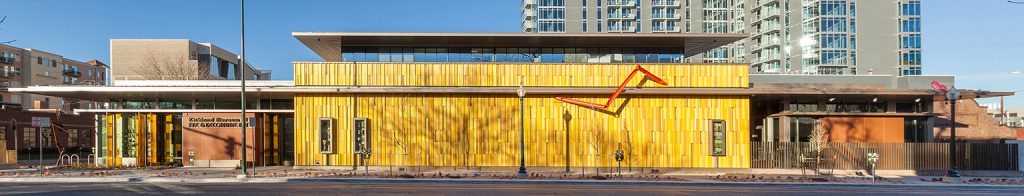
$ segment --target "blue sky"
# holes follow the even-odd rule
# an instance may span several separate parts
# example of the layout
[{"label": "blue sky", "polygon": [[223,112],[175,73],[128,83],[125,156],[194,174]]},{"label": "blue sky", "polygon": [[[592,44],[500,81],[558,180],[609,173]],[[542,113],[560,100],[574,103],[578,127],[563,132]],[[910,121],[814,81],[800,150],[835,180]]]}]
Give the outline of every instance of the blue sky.
[{"label": "blue sky", "polygon": [[[0,41],[16,39],[15,46],[38,49],[63,55],[68,58],[84,61],[95,59],[109,63],[109,39],[189,39],[199,42],[209,42],[239,53],[238,18],[238,0],[186,0],[164,1],[108,0],[75,1],[69,0],[4,0],[2,14],[8,17],[8,21],[0,25]],[[318,31],[401,32],[519,32],[520,22],[520,0],[399,0],[377,1],[355,0],[297,0],[287,1],[265,0],[249,0],[247,4],[247,60],[254,65],[274,71],[274,79],[292,79],[291,61],[317,61],[322,60],[292,37],[290,32]],[[1024,63],[1021,59],[1024,54],[1024,5],[1010,4],[1003,0],[923,0],[923,19],[924,75],[957,75],[958,87],[1006,91],[1011,90],[1024,90],[1024,74],[1013,75],[1008,73],[1024,70]],[[1024,95],[1007,99],[1009,107],[1024,107]]]}]

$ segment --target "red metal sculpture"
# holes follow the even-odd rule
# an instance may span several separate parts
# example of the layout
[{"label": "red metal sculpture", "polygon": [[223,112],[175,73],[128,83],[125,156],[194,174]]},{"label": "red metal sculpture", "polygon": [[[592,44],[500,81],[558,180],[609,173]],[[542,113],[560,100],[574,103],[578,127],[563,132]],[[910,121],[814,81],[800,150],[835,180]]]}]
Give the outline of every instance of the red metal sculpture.
[{"label": "red metal sculpture", "polygon": [[58,158],[62,158],[65,153],[65,149],[60,143],[57,136],[57,130],[65,134],[70,134],[70,132],[65,128],[61,122],[61,112],[58,108],[55,112],[55,119],[51,123],[52,132],[51,136],[52,138],[52,142],[58,151]]},{"label": "red metal sculpture", "polygon": [[668,83],[651,73],[639,65],[636,65],[632,72],[628,76],[612,95],[605,104],[600,104],[587,102],[565,97],[554,97],[558,100],[586,107],[595,108],[607,109],[613,102],[622,92],[629,81],[639,72],[643,73],[647,77],[653,81],[659,84],[664,85],[668,85]]}]

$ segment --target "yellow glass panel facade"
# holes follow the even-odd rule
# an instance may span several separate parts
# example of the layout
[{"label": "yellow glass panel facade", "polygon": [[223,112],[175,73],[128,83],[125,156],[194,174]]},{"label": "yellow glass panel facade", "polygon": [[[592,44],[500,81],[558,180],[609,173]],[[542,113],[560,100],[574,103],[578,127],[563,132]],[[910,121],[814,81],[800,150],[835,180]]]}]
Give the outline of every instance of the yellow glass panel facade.
[{"label": "yellow glass panel facade", "polygon": [[[371,166],[517,166],[519,154],[519,99],[513,95],[447,94],[390,94],[296,93],[295,98],[295,165],[351,166],[354,160],[353,149],[352,119],[357,117],[368,118],[372,153],[367,162]],[[524,101],[527,166],[564,167],[567,161],[574,167],[615,167],[614,150],[624,150],[627,156],[622,166],[644,167],[749,168],[749,96],[655,95],[623,95],[607,110],[594,110],[558,101],[549,95],[529,95]],[[295,78],[296,86],[465,86],[518,86],[522,77],[526,86],[575,87],[610,87],[620,85],[636,64],[467,64],[321,63],[295,63]],[[747,67],[743,65],[709,65],[653,64],[643,66],[669,83],[668,87],[748,88]],[[727,156],[710,156],[710,120],[725,120],[726,124]],[[327,117],[335,119],[334,154],[320,154],[318,118]],[[567,97],[594,102],[604,102],[611,93],[598,95],[571,95]],[[663,87],[648,81],[645,87]],[[640,81],[635,79],[630,85],[636,85]]]}]

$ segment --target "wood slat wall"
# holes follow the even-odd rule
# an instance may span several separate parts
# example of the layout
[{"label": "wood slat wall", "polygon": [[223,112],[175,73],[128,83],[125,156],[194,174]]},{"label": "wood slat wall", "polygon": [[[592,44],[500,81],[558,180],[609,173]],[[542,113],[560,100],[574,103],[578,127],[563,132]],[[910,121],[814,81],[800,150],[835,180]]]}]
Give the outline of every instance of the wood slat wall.
[{"label": "wood slat wall", "polygon": [[[825,150],[820,168],[826,168],[863,170],[870,168],[865,156],[869,152],[875,152],[879,154],[879,158],[876,168],[880,170],[945,170],[949,168],[949,144],[945,143],[874,143],[843,142],[839,143],[828,143],[829,147]],[[967,144],[958,144],[958,168],[964,170],[1017,170],[1017,144],[1009,144],[966,143]],[[792,169],[801,168],[802,164],[806,168],[808,163],[801,163],[801,158],[809,158],[809,143],[782,142],[751,142],[752,168],[781,169]]]}]

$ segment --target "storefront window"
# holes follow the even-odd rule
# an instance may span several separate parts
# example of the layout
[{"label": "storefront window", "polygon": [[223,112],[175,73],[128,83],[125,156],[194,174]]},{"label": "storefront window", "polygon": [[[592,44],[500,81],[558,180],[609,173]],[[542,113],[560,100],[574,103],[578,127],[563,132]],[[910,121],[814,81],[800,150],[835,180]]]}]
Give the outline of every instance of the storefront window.
[{"label": "storefront window", "polygon": [[927,120],[923,118],[904,118],[904,130],[905,142],[928,142],[928,136],[930,133],[925,127]]},{"label": "storefront window", "polygon": [[815,123],[819,120],[814,118],[808,117],[795,117],[790,119],[791,123],[790,130],[790,142],[806,142],[810,141],[810,134],[812,130],[813,131]]},{"label": "storefront window", "polygon": [[118,148],[121,149],[121,157],[130,158],[134,158],[136,154],[136,136],[135,138],[136,130],[135,131],[136,123],[136,119],[131,115],[125,115],[121,117],[119,126],[117,127],[120,134],[120,142]]},{"label": "storefront window", "polygon": [[182,158],[182,114],[173,114],[172,117],[172,126],[171,130],[172,144],[172,155],[177,158]]},{"label": "storefront window", "polygon": [[921,102],[899,102],[895,104],[896,108],[896,112],[905,113],[918,113],[925,112],[925,108],[923,103]]},{"label": "storefront window", "polygon": [[106,124],[107,115],[98,114],[100,115],[96,115],[97,122],[96,125],[96,133],[95,137],[98,145],[96,145],[96,150],[95,152],[97,157],[106,157],[106,147],[107,149],[106,142],[106,136],[108,132]]},{"label": "storefront window", "polygon": [[793,112],[817,112],[817,103],[811,102],[798,102],[796,103],[790,103],[790,111]]},{"label": "storefront window", "polygon": [[199,99],[201,100],[196,100],[196,109],[215,109],[214,104],[215,104],[214,100],[204,99]]}]

